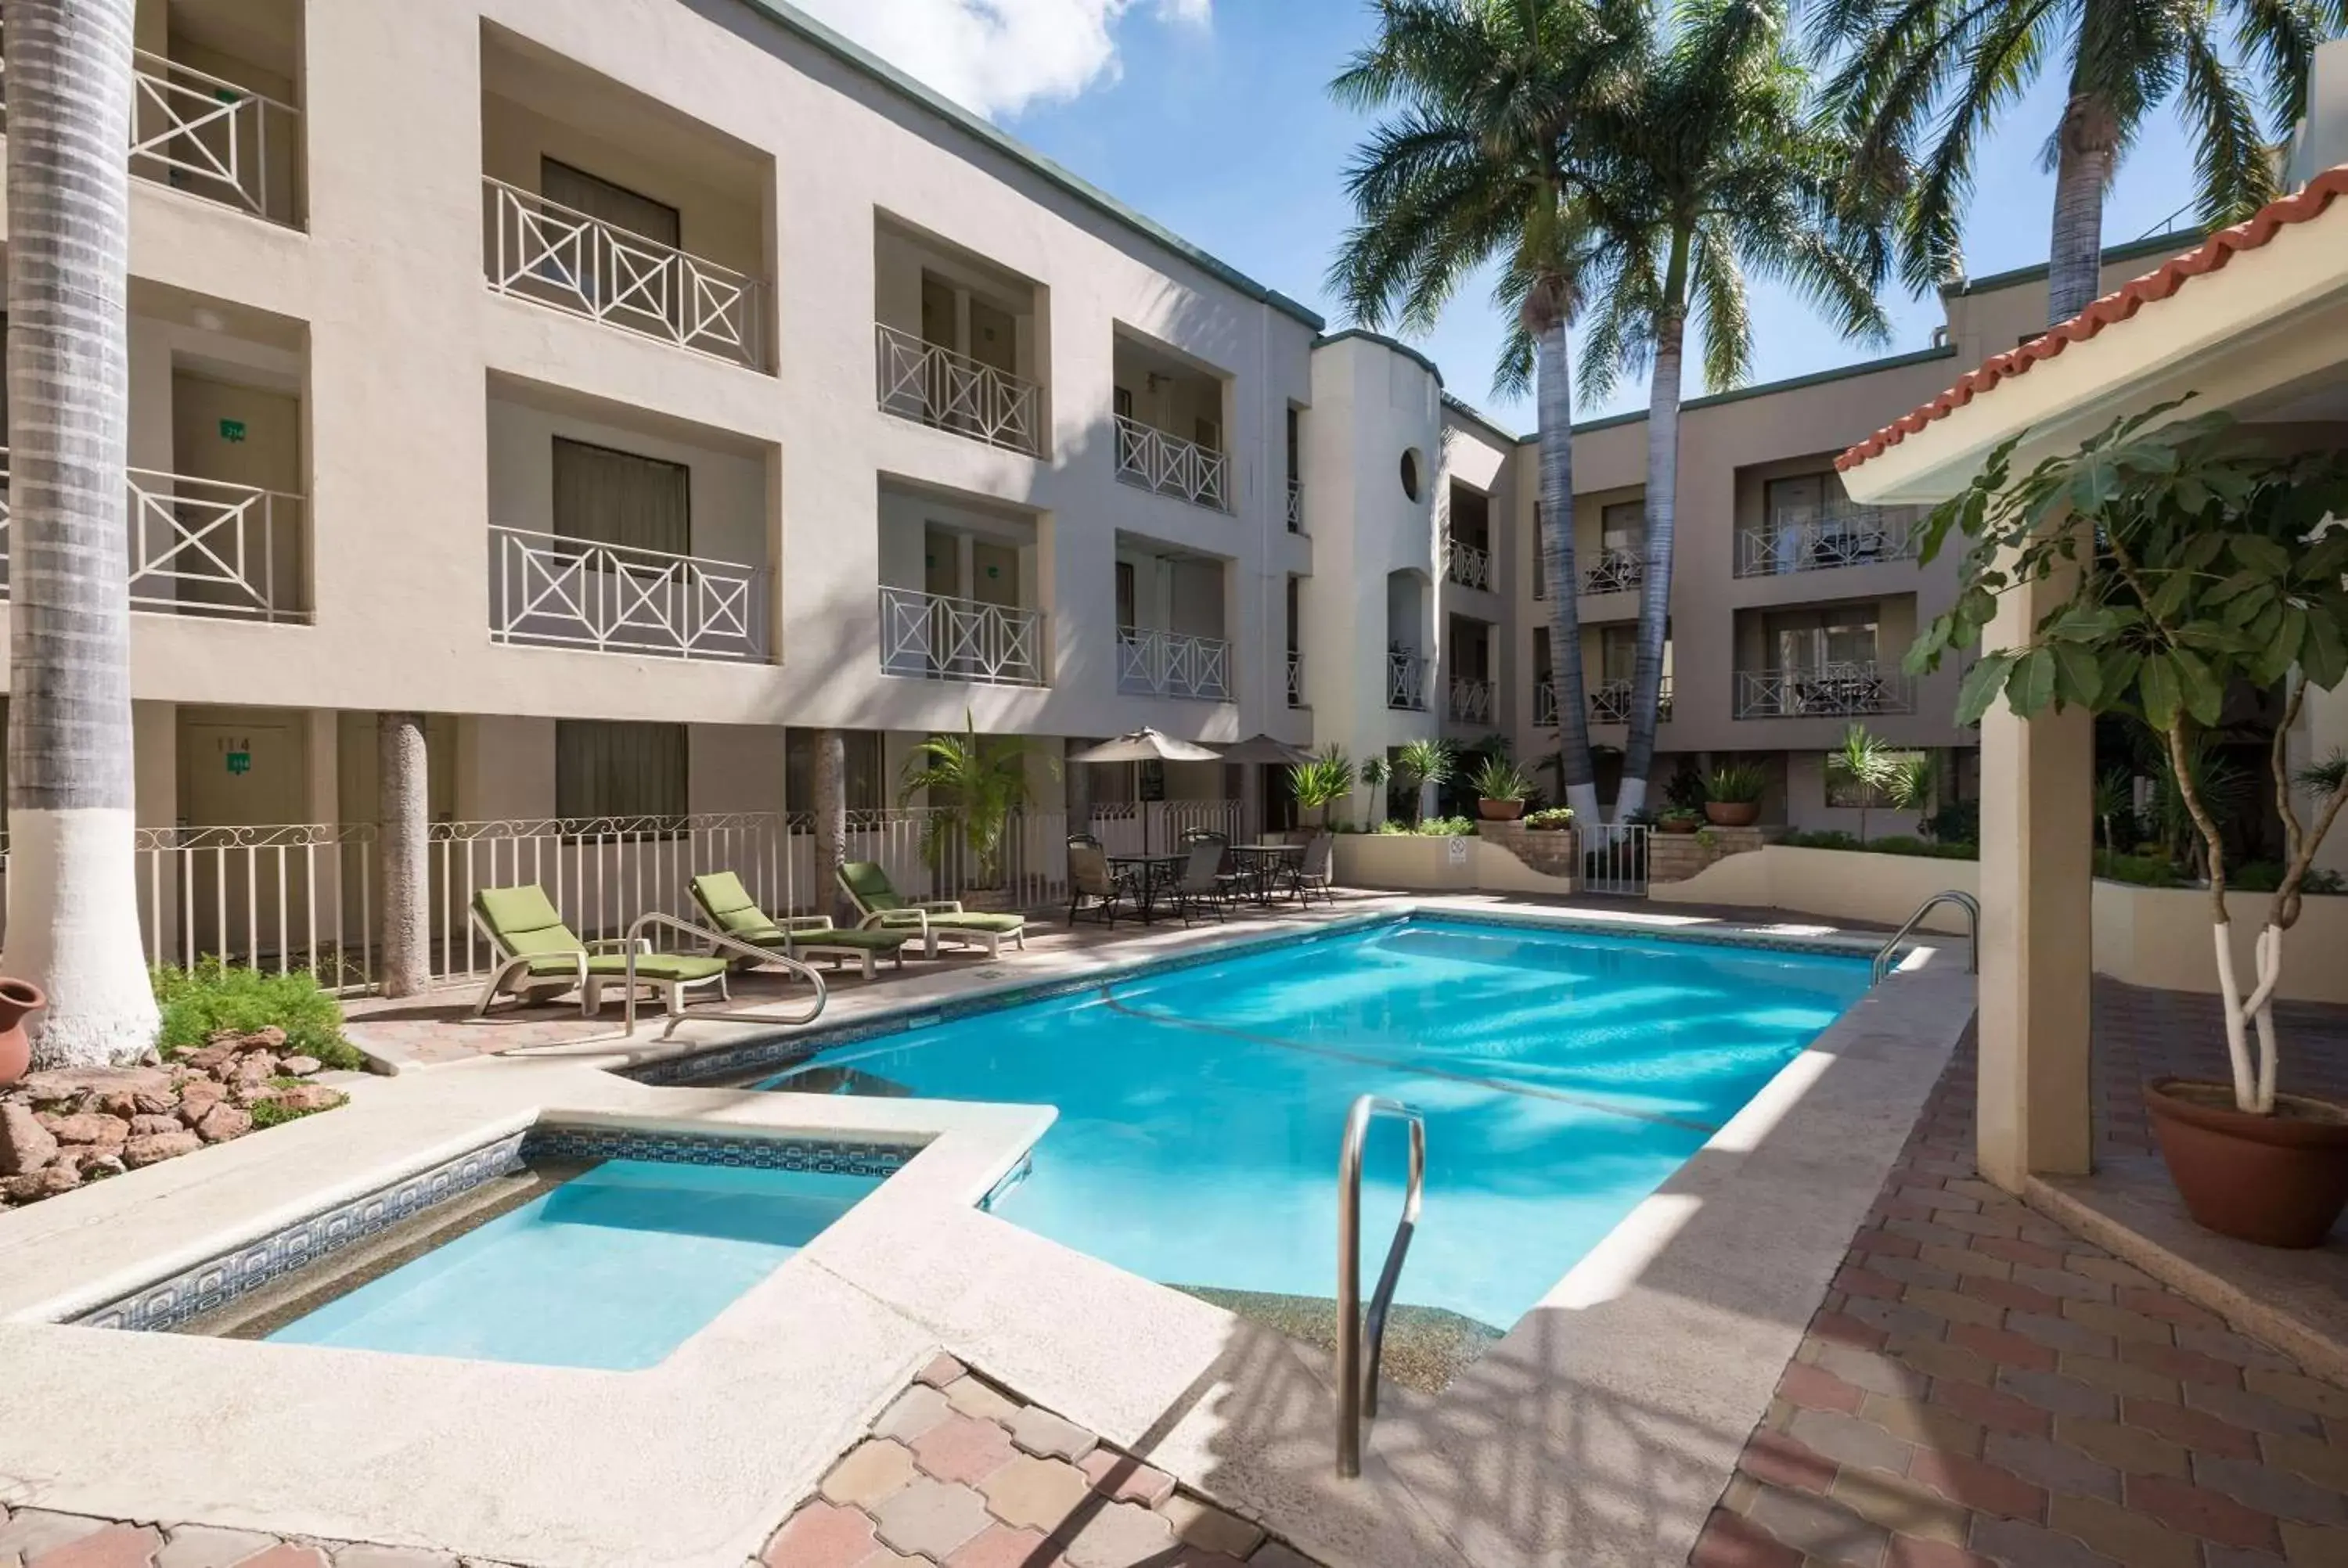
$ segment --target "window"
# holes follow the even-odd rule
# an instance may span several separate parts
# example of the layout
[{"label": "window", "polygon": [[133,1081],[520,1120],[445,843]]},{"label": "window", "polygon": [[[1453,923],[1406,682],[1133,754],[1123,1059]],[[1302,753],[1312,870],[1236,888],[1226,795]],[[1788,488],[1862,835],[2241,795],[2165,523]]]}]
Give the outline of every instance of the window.
[{"label": "window", "polygon": [[599,220],[614,228],[675,248],[681,244],[681,222],[678,210],[551,158],[541,159],[541,191],[549,200]]},{"label": "window", "polygon": [[1416,447],[1404,450],[1399,462],[1399,473],[1401,487],[1407,498],[1415,503],[1420,500],[1422,494],[1421,458]]},{"label": "window", "polygon": [[1300,479],[1301,424],[1300,410],[1292,405],[1286,409],[1286,477],[1292,485]]},{"label": "window", "polygon": [[1547,626],[1534,628],[1533,649],[1533,668],[1536,685],[1546,685],[1553,680],[1553,667],[1550,654],[1550,631]]},{"label": "window", "polygon": [[1120,560],[1115,563],[1115,596],[1117,624],[1120,629],[1133,630],[1138,624],[1138,592],[1136,566],[1132,561]]},{"label": "window", "polygon": [[1627,683],[1633,679],[1638,641],[1638,630],[1635,624],[1606,625],[1601,630],[1601,679],[1603,683]]},{"label": "window", "polygon": [[1115,386],[1113,390],[1113,407],[1116,417],[1130,421],[1134,417],[1135,401],[1131,389],[1125,386]]},{"label": "window", "polygon": [[[1827,753],[1824,758],[1825,804],[1829,807],[1879,809],[1890,804],[1879,787],[1863,784],[1850,775],[1842,764],[1840,753]],[[1910,767],[1924,760],[1924,752],[1911,751],[1887,751],[1883,755],[1888,765],[1897,767]]]},{"label": "window", "polygon": [[1193,440],[1201,449],[1210,453],[1218,453],[1222,449],[1220,421],[1203,416],[1194,418]]},{"label": "window", "polygon": [[553,533],[561,538],[623,548],[652,550],[682,556],[691,554],[690,500],[691,470],[685,466],[558,436],[552,439]]},{"label": "window", "polygon": [[683,817],[687,812],[687,745],[685,726],[673,723],[561,720],[557,722],[556,815],[564,819]]},{"label": "window", "polygon": [[1816,671],[1834,666],[1874,664],[1878,652],[1878,626],[1876,610],[1872,605],[1771,614],[1765,622],[1767,640],[1775,653],[1775,668],[1785,671]]},{"label": "window", "polygon": [[1544,529],[1541,502],[1536,499],[1533,505],[1533,549],[1532,574],[1533,598],[1539,601],[1547,598],[1545,575],[1548,552],[1548,544]]},{"label": "window", "polygon": [[1765,489],[1765,509],[1769,531],[1776,532],[1818,522],[1830,500],[1839,499],[1840,486],[1831,474],[1818,473],[1767,481]]},{"label": "window", "polygon": [[1644,500],[1633,500],[1609,504],[1601,508],[1601,542],[1602,550],[1634,555],[1643,554],[1645,534]]},{"label": "window", "polygon": [[[884,737],[880,731],[842,730],[845,807],[850,813],[878,811],[886,805]],[[796,815],[812,811],[815,802],[816,758],[816,729],[789,728],[785,731],[785,799],[788,809]]]}]

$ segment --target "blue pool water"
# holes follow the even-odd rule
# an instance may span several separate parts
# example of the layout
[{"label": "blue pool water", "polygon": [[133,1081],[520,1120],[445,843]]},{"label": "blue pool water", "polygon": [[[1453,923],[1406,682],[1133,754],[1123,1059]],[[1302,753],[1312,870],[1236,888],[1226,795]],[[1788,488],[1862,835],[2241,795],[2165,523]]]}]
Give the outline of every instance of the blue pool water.
[{"label": "blue pool water", "polygon": [[[1867,987],[1865,960],[1416,918],[1356,935],[1286,947],[841,1047],[762,1081],[761,1087],[1056,1104],[1061,1115],[1035,1151],[1031,1172],[994,1203],[1002,1217],[1161,1283],[1323,1296],[1334,1293],[1336,1156],[1347,1107],[1364,1091],[1397,1098],[1426,1113],[1428,1160],[1424,1210],[1397,1298],[1507,1327]],[[1365,1271],[1374,1272],[1400,1201],[1406,1133],[1383,1121],[1371,1136],[1365,1199]]]},{"label": "blue pool water", "polygon": [[880,1178],[613,1159],[345,1294],[267,1336],[270,1340],[624,1371],[653,1366],[878,1185]]}]

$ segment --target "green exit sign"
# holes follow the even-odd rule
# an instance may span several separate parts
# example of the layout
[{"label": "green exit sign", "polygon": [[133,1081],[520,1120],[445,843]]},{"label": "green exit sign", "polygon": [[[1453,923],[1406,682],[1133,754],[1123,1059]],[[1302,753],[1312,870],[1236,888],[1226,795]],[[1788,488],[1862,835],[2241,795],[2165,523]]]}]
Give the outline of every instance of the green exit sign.
[{"label": "green exit sign", "polygon": [[241,775],[250,773],[252,759],[249,750],[232,750],[226,753],[226,771],[232,775]]},{"label": "green exit sign", "polygon": [[224,418],[219,421],[219,431],[221,440],[233,444],[241,444],[246,440],[246,424],[241,420]]}]

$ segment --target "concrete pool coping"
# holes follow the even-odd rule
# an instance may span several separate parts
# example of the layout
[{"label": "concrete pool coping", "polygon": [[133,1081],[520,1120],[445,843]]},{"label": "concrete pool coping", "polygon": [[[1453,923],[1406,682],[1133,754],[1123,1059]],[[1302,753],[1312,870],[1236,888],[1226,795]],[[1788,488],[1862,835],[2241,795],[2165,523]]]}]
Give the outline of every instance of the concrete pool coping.
[{"label": "concrete pool coping", "polygon": [[[350,1108],[0,1217],[0,1498],[16,1505],[421,1546],[523,1563],[739,1564],[931,1353],[942,1347],[1337,1564],[1650,1563],[1684,1556],[1972,1008],[1971,977],[1926,958],[1860,999],[1443,1395],[1388,1389],[1360,1483],[1331,1479],[1332,1399],[1324,1357],[1291,1340],[1022,1230],[973,1207],[1049,1125],[1049,1109],[647,1086],[600,1069],[647,1058],[582,1050],[464,1063],[360,1086]],[[931,1140],[904,1170],[654,1369],[602,1373],[60,1327],[45,1319],[111,1296],[317,1207],[543,1118],[656,1128]],[[1412,898],[1365,912],[1490,913],[1493,900]],[[1647,923],[1582,914],[1564,923],[1636,931]],[[1037,979],[1006,960],[998,990]],[[897,990],[871,1016],[928,999]]]}]

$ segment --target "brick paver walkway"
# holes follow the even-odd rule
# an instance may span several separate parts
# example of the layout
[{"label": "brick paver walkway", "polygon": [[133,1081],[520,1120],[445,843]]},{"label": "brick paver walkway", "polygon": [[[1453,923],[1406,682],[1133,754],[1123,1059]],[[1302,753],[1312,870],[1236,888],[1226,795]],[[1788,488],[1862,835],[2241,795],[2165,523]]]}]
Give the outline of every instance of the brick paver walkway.
[{"label": "brick paver walkway", "polygon": [[[2138,1155],[2157,1153],[2138,1086],[2145,1081],[2165,1075],[2223,1080],[2227,1074],[2222,1007],[2216,997],[2132,987],[2098,979],[2095,998],[2099,1146],[2106,1154]],[[2348,1102],[2348,1008],[2286,1002],[2275,1006],[2279,1040],[2279,1081],[2282,1090]],[[2314,954],[2302,954],[2300,961],[2323,962]]]}]

